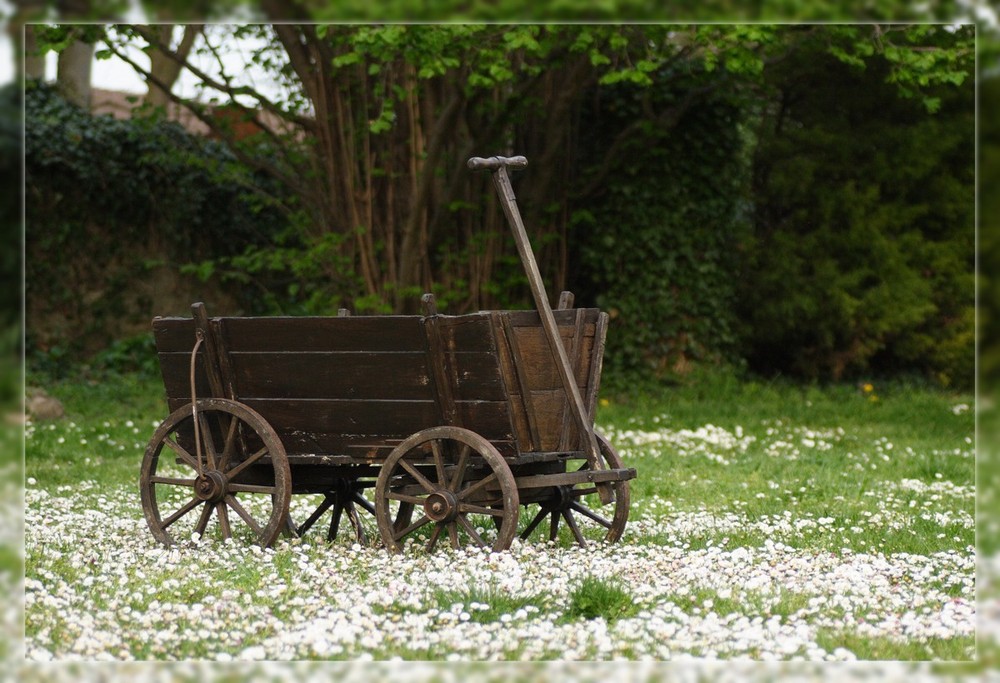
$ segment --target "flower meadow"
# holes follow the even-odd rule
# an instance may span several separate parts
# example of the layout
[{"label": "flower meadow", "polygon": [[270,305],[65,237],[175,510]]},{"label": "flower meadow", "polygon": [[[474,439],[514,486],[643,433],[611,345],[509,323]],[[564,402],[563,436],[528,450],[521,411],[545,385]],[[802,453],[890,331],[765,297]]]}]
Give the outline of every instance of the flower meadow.
[{"label": "flower meadow", "polygon": [[[974,415],[968,398],[928,391],[882,390],[878,405],[849,390],[726,389],[719,395],[696,394],[612,401],[598,415],[599,428],[636,470],[629,523],[620,543],[577,546],[569,539],[516,541],[509,552],[409,548],[400,556],[344,535],[327,544],[320,524],[302,538],[282,538],[270,549],[207,534],[167,548],[156,543],[143,520],[136,483],[143,448],[161,416],[155,391],[140,385],[136,398],[89,418],[87,408],[101,410],[103,395],[68,390],[66,419],[25,425],[23,656],[31,663],[151,660],[195,660],[268,672],[264,661],[307,660],[466,662],[558,660],[581,680],[591,675],[585,662],[625,662],[640,679],[655,675],[657,662],[690,663],[714,680],[714,660],[784,662],[823,678],[871,660],[962,662],[976,659],[977,618],[992,602],[977,604]],[[297,495],[292,502],[293,519],[307,517],[314,502]],[[450,675],[433,665],[406,671],[443,681]],[[909,677],[934,670],[895,663],[886,669]],[[373,519],[365,518],[370,537],[377,538]]]}]

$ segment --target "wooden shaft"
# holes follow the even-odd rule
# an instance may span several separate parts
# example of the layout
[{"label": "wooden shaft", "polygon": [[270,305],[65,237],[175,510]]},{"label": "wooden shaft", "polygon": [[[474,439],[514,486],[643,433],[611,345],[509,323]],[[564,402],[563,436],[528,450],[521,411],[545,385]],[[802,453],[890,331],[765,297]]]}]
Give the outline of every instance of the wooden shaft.
[{"label": "wooden shaft", "polygon": [[201,302],[197,302],[192,305],[192,312],[196,329],[200,331],[204,339],[204,365],[213,397],[222,398],[232,398],[226,391],[219,363],[219,352],[217,340],[211,328],[205,304]]},{"label": "wooden shaft", "polygon": [[[570,410],[584,442],[582,447],[593,470],[603,469],[596,439],[591,425],[565,348],[562,343],[556,322],[546,294],[543,281],[539,272],[505,166],[500,164],[492,174],[505,213],[513,233],[518,252],[525,269],[532,295],[541,318],[542,326],[555,362],[556,368],[566,393]],[[613,494],[609,486],[598,486],[602,503],[612,502]]]}]

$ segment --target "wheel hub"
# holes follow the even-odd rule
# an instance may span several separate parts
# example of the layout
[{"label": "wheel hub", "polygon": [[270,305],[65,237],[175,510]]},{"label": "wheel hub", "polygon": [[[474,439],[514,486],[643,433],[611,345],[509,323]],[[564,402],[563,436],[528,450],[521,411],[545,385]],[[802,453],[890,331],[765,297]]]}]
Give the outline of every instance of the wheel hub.
[{"label": "wheel hub", "polygon": [[543,506],[549,511],[562,511],[570,509],[574,499],[571,486],[564,485],[552,487],[550,496]]},{"label": "wheel hub", "polygon": [[440,490],[431,494],[425,499],[424,506],[425,513],[433,522],[449,522],[454,520],[457,516],[459,509],[458,500],[452,492],[445,490]]},{"label": "wheel hub", "polygon": [[196,496],[201,500],[211,502],[217,502],[222,500],[226,494],[226,480],[223,474],[215,469],[204,473],[196,479],[194,488]]}]

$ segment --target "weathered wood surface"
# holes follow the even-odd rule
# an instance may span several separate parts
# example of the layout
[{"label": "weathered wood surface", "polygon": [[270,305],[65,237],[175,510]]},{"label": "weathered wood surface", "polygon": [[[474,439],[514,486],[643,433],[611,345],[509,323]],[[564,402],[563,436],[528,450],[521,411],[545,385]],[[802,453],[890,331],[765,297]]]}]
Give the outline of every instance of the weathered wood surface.
[{"label": "weathered wood surface", "polygon": [[[444,424],[468,427],[489,440],[508,458],[522,453],[578,450],[584,447],[572,422],[565,391],[536,311],[485,312],[460,316],[383,316],[202,318],[195,308],[195,318],[156,318],[152,324],[170,410],[190,401],[190,358],[197,328],[206,336],[195,368],[198,397],[222,395],[242,402],[260,413],[280,435],[291,462],[305,462],[312,456],[331,464],[382,458],[401,440],[422,429]],[[593,403],[603,344],[602,314],[596,309],[554,310],[560,338],[572,358],[573,374],[579,391]]]},{"label": "weathered wood surface", "polygon": [[[544,285],[521,217],[507,172],[508,165],[514,168],[521,167],[520,162],[514,164],[495,156],[496,167],[492,175],[500,200],[501,206],[508,220],[521,261],[524,268],[552,359],[555,370],[567,397],[565,413],[572,417],[577,433],[577,439],[582,443],[590,464],[595,469],[601,468],[602,464],[592,421],[588,415],[584,399],[574,378],[574,370],[545,291]],[[606,486],[598,486],[602,503],[610,503],[613,499],[613,492]],[[488,162],[479,164],[478,168],[493,168]]]}]

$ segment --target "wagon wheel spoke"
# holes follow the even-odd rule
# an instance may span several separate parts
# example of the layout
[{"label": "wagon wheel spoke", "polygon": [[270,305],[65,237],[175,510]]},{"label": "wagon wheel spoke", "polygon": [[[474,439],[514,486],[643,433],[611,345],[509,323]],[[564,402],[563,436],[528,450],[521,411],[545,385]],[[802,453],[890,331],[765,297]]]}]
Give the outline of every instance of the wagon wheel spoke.
[{"label": "wagon wheel spoke", "polygon": [[452,480],[448,487],[450,491],[458,491],[462,484],[464,479],[468,458],[471,452],[471,446],[468,444],[463,444]]},{"label": "wagon wheel spoke", "polygon": [[554,541],[557,539],[558,533],[558,526],[560,515],[559,511],[555,510],[551,512],[551,520],[550,527],[549,540]]},{"label": "wagon wheel spoke", "polygon": [[310,529],[335,502],[335,497],[327,493],[323,501],[304,523],[296,529],[297,535],[301,537]]},{"label": "wagon wheel spoke", "polygon": [[[447,527],[452,548],[456,549],[460,549],[461,546],[458,534],[456,522],[447,523]],[[460,516],[458,519],[462,519]]]},{"label": "wagon wheel spoke", "polygon": [[597,486],[587,488],[573,489],[572,494],[573,497],[578,498],[588,495],[592,495],[598,492]]},{"label": "wagon wheel spoke", "polygon": [[224,472],[228,466],[230,460],[234,451],[237,439],[235,438],[239,421],[234,417],[230,416],[229,426],[222,455],[218,464],[218,469]]},{"label": "wagon wheel spoke", "polygon": [[398,541],[405,536],[415,530],[425,525],[431,521],[429,517],[424,515],[416,521],[394,534],[394,540]]},{"label": "wagon wheel spoke", "polygon": [[484,478],[460,491],[457,495],[458,500],[462,500],[468,497],[472,494],[484,488],[489,484],[497,481],[497,473],[494,472]]},{"label": "wagon wheel spoke", "polygon": [[197,472],[200,470],[196,457],[191,454],[174,440],[168,436],[163,439],[163,443],[173,450],[178,456],[182,460]]},{"label": "wagon wheel spoke", "polygon": [[473,526],[464,515],[459,515],[457,518],[458,523],[462,525],[462,526],[472,539],[481,547],[488,547],[489,544],[486,543]]},{"label": "wagon wheel spoke", "polygon": [[357,491],[355,491],[352,497],[352,500],[367,511],[372,515],[376,515],[376,508],[366,498]]},{"label": "wagon wheel spoke", "polygon": [[219,523],[222,534],[224,540],[231,538],[232,534],[229,520],[227,508],[224,502],[221,501],[215,504],[219,520]]},{"label": "wagon wheel spoke", "polygon": [[578,544],[585,547],[587,544],[586,540],[579,529],[573,516],[572,512],[568,510],[564,510],[562,513],[567,525],[572,532]]},{"label": "wagon wheel spoke", "polygon": [[398,462],[419,484],[423,488],[429,493],[433,493],[438,487],[429,481],[415,466],[403,459]]},{"label": "wagon wheel spoke", "polygon": [[268,450],[267,446],[265,446],[259,450],[228,472],[226,474],[227,478],[231,481],[238,477],[245,470],[257,462],[263,457],[268,454]]},{"label": "wagon wheel spoke", "polygon": [[438,485],[438,487],[444,486],[445,479],[444,460],[442,450],[442,444],[440,440],[431,441],[431,447],[435,469]]},{"label": "wagon wheel spoke", "polygon": [[350,499],[345,503],[345,510],[349,521],[355,533],[355,537],[358,543],[362,545],[367,545],[367,535],[361,522],[361,518],[354,503]]},{"label": "wagon wheel spoke", "polygon": [[426,546],[427,553],[432,552],[437,543],[437,541],[441,534],[441,532],[444,526],[443,524],[436,524],[434,529],[428,542]]},{"label": "wagon wheel spoke", "polygon": [[393,521],[393,527],[394,531],[398,531],[409,525],[412,520],[412,515],[414,508],[414,504],[403,502],[398,507],[395,518]]},{"label": "wagon wheel spoke", "polygon": [[201,514],[195,528],[195,532],[200,536],[204,536],[211,515],[214,508],[210,503],[206,501],[203,506]]},{"label": "wagon wheel spoke", "polygon": [[418,505],[422,505],[424,501],[424,498],[395,492],[390,492],[385,495],[387,499]]},{"label": "wagon wheel spoke", "polygon": [[229,507],[233,509],[237,514],[240,517],[251,527],[255,534],[259,535],[262,531],[260,526],[234,496],[230,495],[225,495],[225,501]]},{"label": "wagon wheel spoke", "polygon": [[196,507],[198,503],[202,502],[200,498],[195,497],[161,522],[161,528],[164,530],[173,524],[179,519],[184,516]]},{"label": "wagon wheel spoke", "polygon": [[198,417],[205,453],[207,465],[210,470],[217,469],[216,461],[217,462],[214,438],[210,427],[204,413],[199,413]]},{"label": "wagon wheel spoke", "polygon": [[572,509],[582,514],[608,529],[612,528],[612,522],[604,517],[581,505],[574,502],[571,506]]},{"label": "wagon wheel spoke", "polygon": [[157,484],[162,484],[176,486],[191,487],[195,486],[196,479],[157,476],[153,476],[148,480],[152,483]]},{"label": "wagon wheel spoke", "polygon": [[536,515],[520,535],[521,540],[526,540],[530,535],[547,516],[548,512],[545,508],[540,508]]},{"label": "wagon wheel spoke", "polygon": [[344,505],[338,496],[333,507],[333,511],[327,537],[327,542],[332,542],[338,534],[340,521],[344,510]]},{"label": "wagon wheel spoke", "polygon": [[492,508],[466,503],[461,503],[459,506],[459,513],[468,513],[488,515],[496,517],[503,517],[505,513],[502,508]]}]

